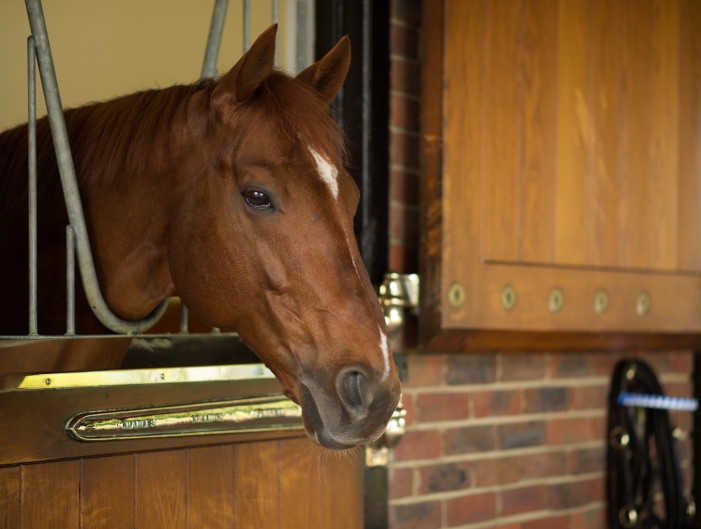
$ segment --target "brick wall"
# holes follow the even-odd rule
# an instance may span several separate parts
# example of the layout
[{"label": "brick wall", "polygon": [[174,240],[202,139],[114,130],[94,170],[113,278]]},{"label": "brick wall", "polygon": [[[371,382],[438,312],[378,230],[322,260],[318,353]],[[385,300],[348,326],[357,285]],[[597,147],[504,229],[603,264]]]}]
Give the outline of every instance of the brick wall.
[{"label": "brick wall", "polygon": [[[554,354],[410,355],[409,380],[402,389],[408,414],[407,434],[393,454],[390,473],[390,516],[392,529],[477,528],[524,529],[601,529],[607,526],[605,518],[606,401],[612,368],[624,355],[610,353]],[[391,32],[390,189],[390,270],[409,273],[418,271],[419,107],[421,0],[392,0]],[[642,355],[659,373],[668,395],[691,396],[692,354],[686,351]],[[691,440],[679,444],[687,491],[691,483]],[[692,426],[691,413],[675,413],[672,422],[688,432]],[[411,331],[393,342],[395,352],[412,348]]]}]

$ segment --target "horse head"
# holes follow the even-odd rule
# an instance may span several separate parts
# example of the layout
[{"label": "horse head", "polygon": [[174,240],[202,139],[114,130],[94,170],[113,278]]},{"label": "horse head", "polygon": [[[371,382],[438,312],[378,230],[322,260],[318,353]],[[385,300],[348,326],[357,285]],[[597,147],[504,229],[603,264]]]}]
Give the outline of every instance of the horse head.
[{"label": "horse head", "polygon": [[205,160],[204,164],[183,162],[181,170],[189,174],[188,184],[174,208],[168,234],[168,263],[176,291],[193,313],[208,324],[237,331],[243,340],[277,376],[288,397],[302,406],[306,433],[321,446],[343,449],[367,442],[381,435],[400,397],[400,385],[388,343],[382,310],[360,256],[352,228],[360,191],[344,167],[342,136],[330,115],[329,106],[344,81],[350,62],[350,43],[346,36],[323,58],[293,78],[273,70],[276,25],[265,31],[233,68],[187,106],[187,125],[190,135],[207,138],[192,158]]}]

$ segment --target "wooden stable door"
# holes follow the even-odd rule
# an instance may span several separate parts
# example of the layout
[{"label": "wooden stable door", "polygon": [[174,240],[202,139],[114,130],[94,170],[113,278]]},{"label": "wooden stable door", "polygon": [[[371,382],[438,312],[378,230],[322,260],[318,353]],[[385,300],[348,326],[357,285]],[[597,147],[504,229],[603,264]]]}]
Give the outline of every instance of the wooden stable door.
[{"label": "wooden stable door", "polygon": [[346,457],[325,453],[305,439],[287,439],[112,456],[14,466],[0,468],[0,528],[5,529],[75,528],[214,529],[360,529],[362,525],[362,480],[357,451]]},{"label": "wooden stable door", "polygon": [[701,89],[701,4],[694,0],[518,0],[503,2],[480,0],[449,0],[426,3],[423,75],[423,141],[425,181],[426,255],[422,271],[426,289],[424,341],[429,349],[452,350],[496,348],[582,348],[639,345],[668,347],[674,336],[687,346],[701,343]]}]

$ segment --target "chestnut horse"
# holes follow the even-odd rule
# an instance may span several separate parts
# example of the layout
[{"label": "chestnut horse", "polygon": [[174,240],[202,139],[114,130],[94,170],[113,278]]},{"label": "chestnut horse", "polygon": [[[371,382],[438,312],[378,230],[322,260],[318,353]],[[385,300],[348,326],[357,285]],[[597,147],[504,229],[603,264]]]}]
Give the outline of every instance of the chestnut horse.
[{"label": "chestnut horse", "polygon": [[[197,318],[210,325],[235,331],[275,374],[288,397],[302,406],[306,433],[321,446],[342,449],[364,443],[380,435],[397,404],[401,389],[388,344],[382,310],[362,263],[353,233],[353,220],[360,192],[343,166],[343,140],[328,108],[344,80],[350,63],[350,43],[345,37],[322,59],[294,77],[273,70],[276,25],[265,31],[229,72],[216,80],[143,92],[67,111],[65,116],[99,282],[107,304],[121,318],[135,320],[145,317],[164,299],[177,294]],[[26,332],[26,246],[26,223],[27,125],[0,134],[0,196],[1,248],[0,290],[4,299],[0,336]],[[39,333],[61,335],[65,301],[65,215],[48,122],[44,118],[37,123],[39,186]],[[64,347],[53,355],[1,353],[0,370],[48,370],[32,363],[33,359],[50,358],[51,368],[60,370],[77,358],[94,368],[119,362],[127,339],[99,341],[99,351],[82,340],[37,343],[34,349]],[[79,333],[105,332],[83,299],[75,310]]]}]

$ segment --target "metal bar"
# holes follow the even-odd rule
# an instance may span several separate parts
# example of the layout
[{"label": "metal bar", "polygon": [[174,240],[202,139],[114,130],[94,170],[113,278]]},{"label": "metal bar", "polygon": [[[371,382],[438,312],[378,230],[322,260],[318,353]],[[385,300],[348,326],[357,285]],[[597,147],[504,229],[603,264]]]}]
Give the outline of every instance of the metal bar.
[{"label": "metal bar", "polygon": [[298,73],[302,71],[307,65],[308,60],[307,55],[307,0],[297,0],[296,35],[296,57],[295,72]]},{"label": "metal bar", "polygon": [[218,75],[216,64],[221,45],[221,42],[228,4],[228,0],[215,0],[211,23],[207,42],[205,55],[201,75],[202,78],[214,78]]},{"label": "metal bar", "polygon": [[[272,24],[278,24],[279,20],[279,0],[272,0]],[[275,68],[279,66],[279,46],[275,46],[274,64]]]},{"label": "metal bar", "polygon": [[66,322],[67,328],[66,335],[75,335],[75,236],[71,225],[66,226],[66,246],[67,294],[67,309]]},{"label": "metal bar", "polygon": [[250,47],[250,0],[243,0],[243,47],[244,53],[247,52]]},{"label": "metal bar", "polygon": [[188,329],[188,310],[181,299],[180,308],[180,332],[185,334],[189,332]]},{"label": "metal bar", "polygon": [[114,315],[106,304],[100,291],[93,260],[73,163],[48,36],[40,0],[25,0],[30,25],[35,43],[37,57],[60,176],[70,223],[73,227],[82,282],[89,303],[96,317],[107,327],[116,333],[136,334],[148,329],[160,319],[167,309],[168,300],[164,300],[152,313],[142,320],[135,322],[125,321]]},{"label": "metal bar", "polygon": [[28,202],[29,244],[29,335],[38,335],[37,314],[37,174],[36,151],[36,48],[34,38],[30,36],[27,41],[28,65]]}]

